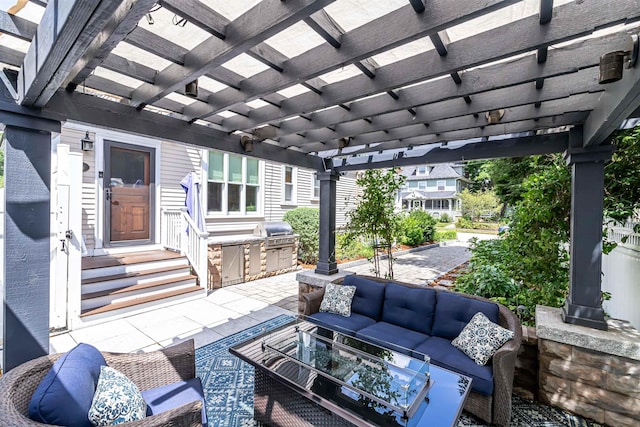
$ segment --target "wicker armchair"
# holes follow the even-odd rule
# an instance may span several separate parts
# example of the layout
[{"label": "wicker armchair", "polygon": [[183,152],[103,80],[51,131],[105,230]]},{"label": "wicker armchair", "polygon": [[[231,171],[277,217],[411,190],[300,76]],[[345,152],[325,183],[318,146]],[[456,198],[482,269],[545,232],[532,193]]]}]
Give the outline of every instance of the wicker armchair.
[{"label": "wicker armchair", "polygon": [[[494,390],[493,395],[488,396],[472,391],[469,395],[465,404],[464,409],[488,423],[503,426],[509,426],[511,415],[513,382],[515,365],[522,338],[522,330],[520,322],[514,313],[503,305],[497,304],[499,308],[499,325],[514,332],[514,338],[506,342],[493,356],[491,360],[493,371]],[[308,316],[318,312],[324,295],[324,287],[313,292],[301,295],[303,301],[302,314]],[[387,284],[390,280],[367,276],[361,276],[367,279]],[[483,301],[490,301],[478,296],[458,293],[468,298]],[[404,286],[413,287],[422,287],[417,285],[396,281],[392,281]],[[336,279],[333,283],[342,284],[344,278]],[[446,292],[437,289],[436,292]]]},{"label": "wicker armchair", "polygon": [[[108,365],[123,373],[134,382],[141,391],[180,381],[195,378],[195,353],[193,339],[159,351],[147,353],[129,354],[102,352]],[[11,370],[0,378],[0,426],[42,426],[43,424],[30,420],[27,416],[29,402],[36,388],[55,362],[62,354],[55,354],[38,358],[25,363]],[[127,423],[122,425],[146,427],[157,426],[193,427],[202,425],[202,401],[196,401],[138,421]]]}]

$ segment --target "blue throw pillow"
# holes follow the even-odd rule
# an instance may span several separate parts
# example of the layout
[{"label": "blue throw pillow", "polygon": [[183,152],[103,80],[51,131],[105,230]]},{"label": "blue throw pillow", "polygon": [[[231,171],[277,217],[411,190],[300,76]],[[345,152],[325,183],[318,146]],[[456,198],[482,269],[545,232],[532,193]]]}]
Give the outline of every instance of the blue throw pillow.
[{"label": "blue throw pillow", "polygon": [[413,331],[419,332],[427,335],[431,335],[433,321],[436,302],[436,291],[428,288],[415,288],[401,285],[394,283],[389,283],[386,287],[382,318],[384,322],[403,327]]},{"label": "blue throw pillow", "polygon": [[93,427],[87,415],[91,405],[100,374],[100,367],[107,364],[101,353],[93,346],[81,343],[58,359],[38,386],[32,397],[28,407],[29,418],[40,423],[72,427]]},{"label": "blue throw pillow", "polygon": [[124,374],[114,369],[104,365],[101,369],[101,373],[89,412],[88,417],[95,426],[107,426],[125,423],[140,420],[146,417],[147,409],[147,405],[136,385]]},{"label": "blue throw pillow", "polygon": [[378,321],[380,318],[384,299],[385,289],[385,284],[375,281],[360,277],[356,275],[350,275],[345,277],[343,284],[347,286],[356,286],[356,291],[352,301],[351,310],[352,312],[363,315]]},{"label": "blue throw pillow", "polygon": [[431,335],[452,340],[458,336],[464,328],[471,320],[476,313],[481,312],[492,322],[497,324],[499,321],[499,309],[497,304],[490,302],[481,301],[465,297],[456,293],[447,291],[439,291],[437,295],[437,300],[433,326]]}]

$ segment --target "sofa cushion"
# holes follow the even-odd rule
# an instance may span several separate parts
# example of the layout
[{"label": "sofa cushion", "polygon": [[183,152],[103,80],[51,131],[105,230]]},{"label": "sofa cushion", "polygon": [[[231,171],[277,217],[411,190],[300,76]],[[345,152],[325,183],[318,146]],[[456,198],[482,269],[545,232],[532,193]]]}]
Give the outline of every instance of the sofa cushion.
[{"label": "sofa cushion", "polygon": [[151,389],[143,391],[142,395],[148,405],[147,416],[155,415],[198,400],[202,401],[202,426],[207,427],[207,417],[203,389],[199,378],[194,378],[186,381],[181,381]]},{"label": "sofa cushion", "polygon": [[360,277],[356,275],[350,275],[345,277],[343,284],[356,287],[356,291],[352,301],[351,311],[376,320],[380,320],[381,313],[384,300],[385,290],[385,284],[372,280]]},{"label": "sofa cushion", "polygon": [[88,412],[88,418],[95,426],[106,426],[119,424],[144,419],[147,411],[147,405],[136,385],[125,375],[115,369],[105,366],[101,366],[101,372],[91,407]]},{"label": "sofa cushion", "polygon": [[87,344],[81,343],[58,359],[36,389],[28,405],[28,411],[30,419],[46,424],[51,424],[65,426],[93,427],[87,416],[93,398],[100,374],[100,367],[106,364],[105,359],[95,347]]},{"label": "sofa cushion", "polygon": [[425,288],[414,288],[392,283],[388,283],[386,287],[382,316],[382,321],[425,334],[431,335],[435,308],[436,304],[436,290]]},{"label": "sofa cushion", "polygon": [[438,292],[432,331],[431,335],[440,337],[452,340],[458,336],[463,329],[471,320],[476,313],[481,312],[492,322],[498,323],[498,305],[494,303],[476,300],[459,295],[452,292],[444,291]]},{"label": "sofa cushion", "polygon": [[503,344],[514,337],[514,332],[504,328],[490,321],[483,313],[480,312],[473,316],[470,322],[452,342],[452,345],[462,351],[471,358],[479,365],[485,365],[488,361]]},{"label": "sofa cushion", "polygon": [[410,330],[400,326],[384,322],[379,322],[362,329],[356,333],[356,337],[365,341],[406,354],[410,354],[412,349],[427,339],[428,335],[418,332]]},{"label": "sofa cushion", "polygon": [[324,326],[330,329],[349,335],[354,336],[357,331],[375,323],[375,320],[357,313],[352,312],[351,316],[347,317],[331,313],[319,312],[308,317],[309,320]]},{"label": "sofa cushion", "polygon": [[321,312],[326,312],[341,315],[347,317],[351,315],[351,303],[356,290],[355,286],[338,285],[330,283],[325,286],[325,292],[319,310]]},{"label": "sofa cushion", "polygon": [[477,365],[474,361],[461,351],[453,346],[449,340],[443,338],[432,336],[422,343],[416,346],[412,357],[421,358],[423,354],[429,355],[433,364],[458,373],[468,376],[472,378],[472,390],[484,395],[488,396],[493,394],[494,387],[493,378],[493,368],[491,364],[484,366]]}]

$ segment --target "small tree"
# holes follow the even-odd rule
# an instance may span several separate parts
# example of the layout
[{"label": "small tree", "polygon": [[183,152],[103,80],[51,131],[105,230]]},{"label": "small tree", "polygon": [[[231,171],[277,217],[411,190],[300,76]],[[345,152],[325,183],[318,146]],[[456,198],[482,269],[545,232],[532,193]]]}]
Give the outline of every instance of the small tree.
[{"label": "small tree", "polygon": [[289,211],[285,213],[283,220],[289,223],[295,233],[299,235],[299,241],[298,258],[303,262],[309,264],[316,263],[318,259],[319,239],[319,210],[316,208],[300,207]]},{"label": "small tree", "polygon": [[356,182],[362,189],[362,193],[357,200],[357,206],[347,214],[347,223],[346,227],[347,239],[355,239],[363,237],[371,241],[374,248],[373,262],[375,275],[380,278],[380,251],[387,254],[388,270],[387,277],[393,278],[393,258],[391,252],[391,245],[400,233],[401,214],[395,212],[395,196],[397,192],[404,183],[405,177],[392,168],[385,172],[378,170],[367,170]]},{"label": "small tree", "polygon": [[467,189],[464,189],[460,194],[463,215],[472,219],[473,220],[478,220],[482,215],[489,214],[493,216],[499,214],[501,207],[500,201],[494,191],[490,190],[485,190],[477,192],[471,192]]}]

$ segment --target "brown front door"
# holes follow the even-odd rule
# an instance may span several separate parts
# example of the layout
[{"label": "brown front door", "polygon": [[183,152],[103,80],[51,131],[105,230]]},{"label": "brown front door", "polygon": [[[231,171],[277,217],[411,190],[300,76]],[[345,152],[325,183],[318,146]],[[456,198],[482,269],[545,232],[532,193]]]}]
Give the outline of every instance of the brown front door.
[{"label": "brown front door", "polygon": [[105,145],[105,168],[104,181],[107,225],[106,230],[109,244],[124,242],[131,244],[140,243],[147,243],[152,240],[153,198],[153,179],[154,149],[107,141]]}]

